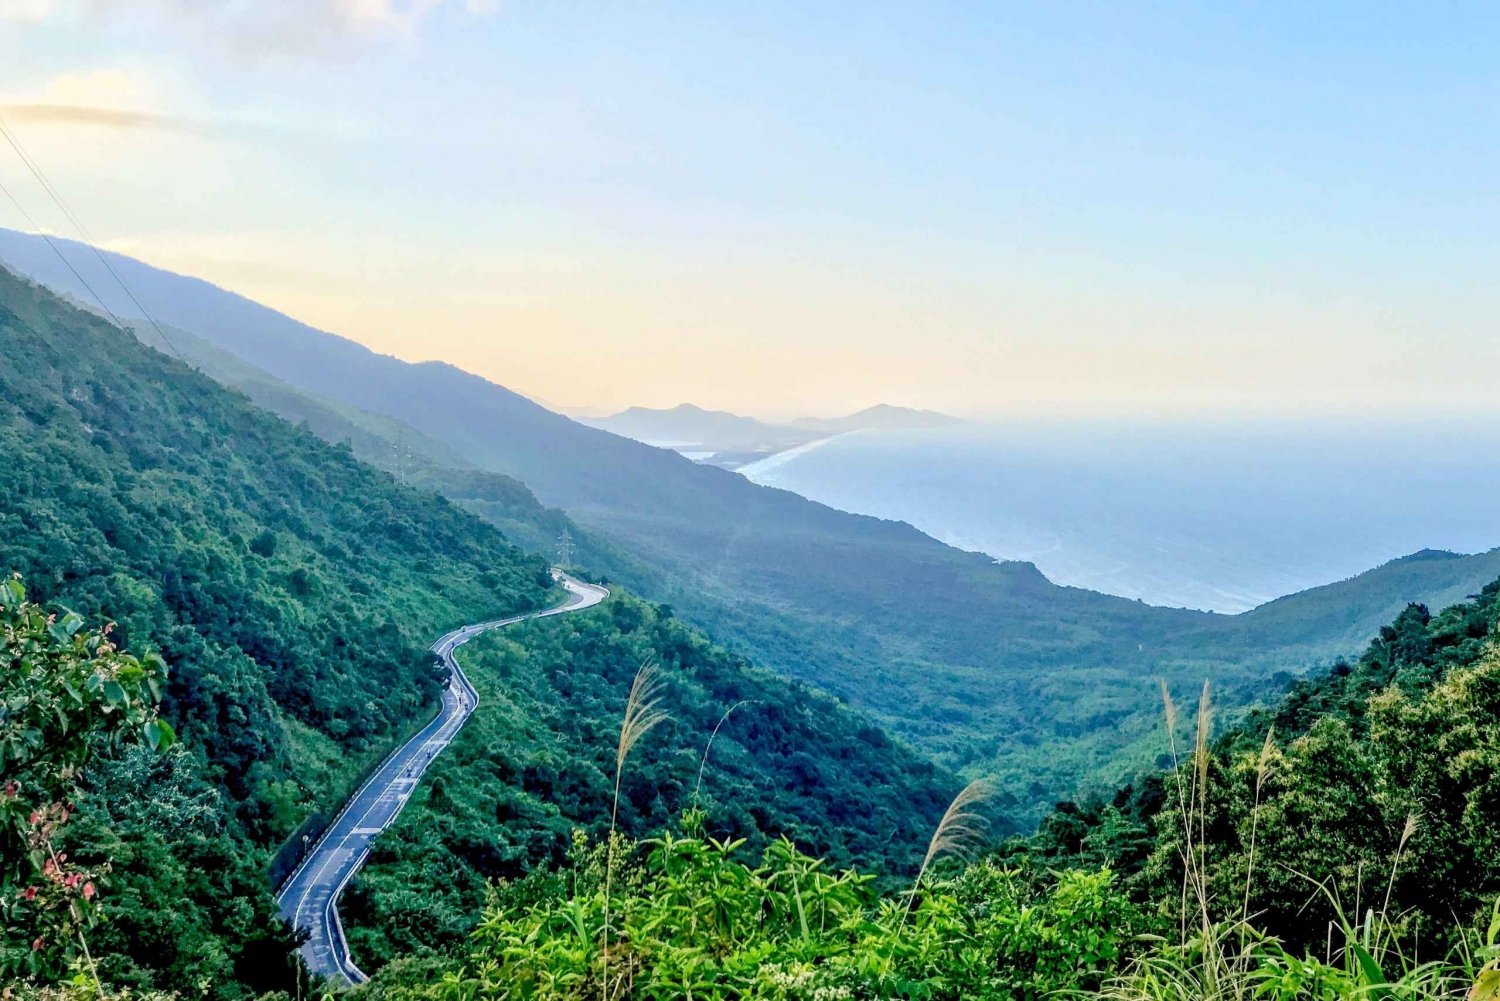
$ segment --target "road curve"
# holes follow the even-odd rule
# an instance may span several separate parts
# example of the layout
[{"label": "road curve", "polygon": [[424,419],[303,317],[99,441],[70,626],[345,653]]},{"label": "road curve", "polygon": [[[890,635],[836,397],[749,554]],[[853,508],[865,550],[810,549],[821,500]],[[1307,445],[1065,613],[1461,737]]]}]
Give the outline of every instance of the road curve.
[{"label": "road curve", "polygon": [[439,638],[430,649],[450,670],[450,679],[441,696],[441,706],[435,718],[417,734],[391,752],[347,802],[304,859],[275,894],[281,914],[295,929],[306,929],[309,937],[300,950],[306,966],[314,976],[336,978],[355,985],[368,979],[352,961],[336,907],[343,888],[366,861],[372,840],[392,824],[438,753],[448,745],[478,705],[478,694],[454,658],[453,650],[481,632],[522,621],[583,609],[597,604],[609,595],[608,589],[579,581],[554,569],[553,575],[570,594],[565,602],[547,610],[462,627]]}]

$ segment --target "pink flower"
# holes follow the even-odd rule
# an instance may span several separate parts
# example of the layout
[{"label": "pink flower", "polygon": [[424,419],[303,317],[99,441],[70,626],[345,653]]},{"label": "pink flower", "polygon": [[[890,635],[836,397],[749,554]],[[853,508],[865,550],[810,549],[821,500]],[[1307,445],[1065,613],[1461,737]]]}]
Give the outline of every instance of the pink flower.
[{"label": "pink flower", "polygon": [[90,900],[95,896],[96,892],[94,884],[91,882],[87,882],[83,885],[82,894],[86,900]]},{"label": "pink flower", "polygon": [[28,901],[33,900],[36,898],[39,889],[35,886],[28,886],[23,893],[23,899]]},{"label": "pink flower", "polygon": [[42,936],[38,936],[32,943],[31,948],[33,952],[40,951],[44,944],[44,940]]}]

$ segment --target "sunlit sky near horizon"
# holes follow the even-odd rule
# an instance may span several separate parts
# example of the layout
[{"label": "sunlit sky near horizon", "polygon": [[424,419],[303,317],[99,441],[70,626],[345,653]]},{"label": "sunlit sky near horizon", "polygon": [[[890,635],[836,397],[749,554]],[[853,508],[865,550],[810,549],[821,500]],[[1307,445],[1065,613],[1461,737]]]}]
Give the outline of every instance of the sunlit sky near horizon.
[{"label": "sunlit sky near horizon", "polygon": [[[847,412],[881,401],[975,415],[1017,410],[1295,413],[1490,409],[1500,380],[1500,194],[1500,8],[1482,4],[602,4],[360,0],[0,0],[0,112],[104,246],[228,287],[313,324],[409,359],[442,358],[557,406],[595,410],[686,402],[762,415]],[[8,148],[0,145],[0,179],[47,229],[75,236]],[[2,197],[0,225],[29,228]]]}]

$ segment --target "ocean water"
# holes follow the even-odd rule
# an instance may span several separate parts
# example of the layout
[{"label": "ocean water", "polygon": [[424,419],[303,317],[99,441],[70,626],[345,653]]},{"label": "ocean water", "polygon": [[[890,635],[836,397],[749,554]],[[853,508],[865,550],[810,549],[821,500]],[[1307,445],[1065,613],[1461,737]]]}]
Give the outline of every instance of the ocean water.
[{"label": "ocean water", "polygon": [[1500,545],[1500,420],[1399,422],[1337,421],[1222,423],[1018,421],[921,432],[859,432],[832,438],[741,468],[742,475],[845,510],[905,521],[947,543],[1001,558],[1033,561],[1051,580],[1166,605],[1236,612],[1288,593],[1347,577],[1423,547],[1477,553]]}]

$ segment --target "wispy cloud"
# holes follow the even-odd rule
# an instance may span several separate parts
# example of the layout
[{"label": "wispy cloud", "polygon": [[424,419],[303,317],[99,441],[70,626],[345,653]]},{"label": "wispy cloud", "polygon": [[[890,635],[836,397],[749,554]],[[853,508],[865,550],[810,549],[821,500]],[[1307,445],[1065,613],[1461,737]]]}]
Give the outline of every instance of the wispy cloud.
[{"label": "wispy cloud", "polygon": [[168,108],[161,95],[165,88],[146,71],[127,69],[106,69],[62,74],[28,90],[0,94],[0,115],[13,122],[43,125],[198,133],[209,131],[206,127]]},{"label": "wispy cloud", "polygon": [[120,21],[155,24],[190,33],[236,51],[257,55],[330,53],[383,38],[413,36],[434,13],[446,7],[473,17],[489,17],[500,10],[500,0],[258,0],[246,3],[206,4],[198,0],[0,0],[0,20],[33,24],[66,19],[77,21]]},{"label": "wispy cloud", "polygon": [[0,104],[0,114],[11,120],[25,123],[99,127],[123,129],[151,129],[180,132],[203,132],[202,128],[187,122],[155,113],[82,105],[25,103],[21,104]]}]

